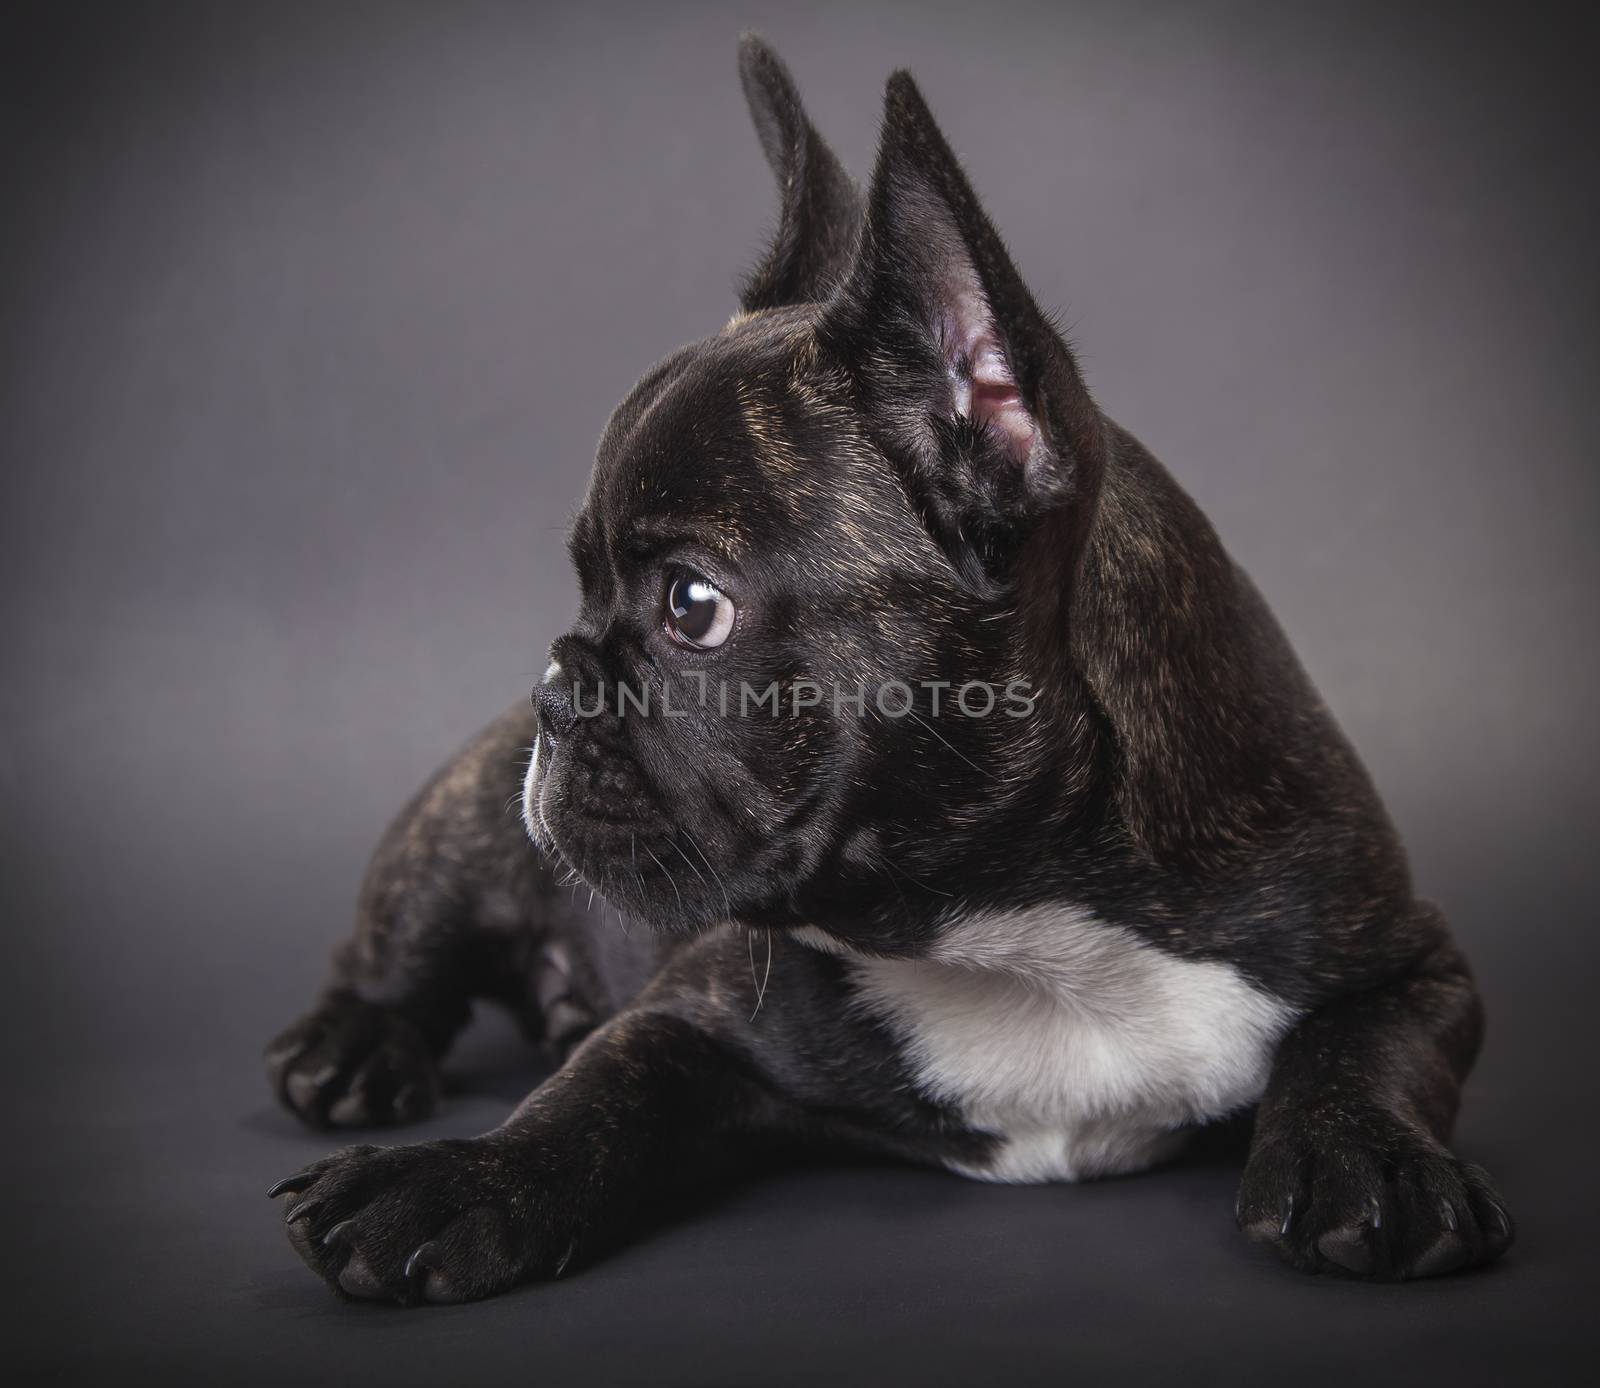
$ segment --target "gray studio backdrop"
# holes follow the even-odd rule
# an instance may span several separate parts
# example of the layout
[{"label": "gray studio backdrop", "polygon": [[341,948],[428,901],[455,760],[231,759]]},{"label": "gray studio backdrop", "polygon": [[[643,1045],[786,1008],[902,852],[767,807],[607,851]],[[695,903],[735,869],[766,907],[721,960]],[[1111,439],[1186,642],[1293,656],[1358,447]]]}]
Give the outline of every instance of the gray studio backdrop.
[{"label": "gray studio backdrop", "polygon": [[[760,28],[790,61],[818,124],[858,175],[869,171],[884,76],[911,66],[1043,305],[1062,311],[1100,401],[1163,457],[1261,586],[1388,797],[1424,890],[1444,902],[1481,974],[1494,1025],[1472,1104],[1516,1104],[1524,1086],[1578,1075],[1594,960],[1596,467],[1593,122],[1581,63],[1588,39],[1558,15],[1441,6],[833,4],[66,7],[5,19],[6,197],[0,270],[5,955],[25,1076],[52,1115],[121,1102],[204,1057],[217,1130],[272,1130],[256,1052],[311,995],[379,829],[438,759],[534,682],[575,601],[562,541],[608,412],[648,363],[722,323],[775,215],[775,196],[734,77],[736,33]],[[1518,1108],[1521,1130],[1555,1142],[1574,1120],[1556,1102]]]}]

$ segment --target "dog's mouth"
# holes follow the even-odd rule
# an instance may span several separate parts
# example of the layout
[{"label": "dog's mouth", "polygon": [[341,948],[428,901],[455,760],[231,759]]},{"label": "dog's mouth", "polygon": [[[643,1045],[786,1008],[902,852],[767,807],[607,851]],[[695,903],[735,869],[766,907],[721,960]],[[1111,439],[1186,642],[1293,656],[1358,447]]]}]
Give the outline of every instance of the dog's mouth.
[{"label": "dog's mouth", "polygon": [[604,835],[608,827],[628,830],[639,835],[667,832],[667,818],[651,785],[631,759],[593,738],[574,733],[558,738],[542,730],[536,738],[524,787],[524,814],[532,833],[547,832],[559,848],[565,824]]},{"label": "dog's mouth", "polygon": [[697,840],[660,807],[641,772],[624,757],[578,734],[557,738],[541,730],[533,746],[522,795],[522,816],[531,839],[617,909],[665,929],[696,929],[730,917],[733,911],[722,878]]}]

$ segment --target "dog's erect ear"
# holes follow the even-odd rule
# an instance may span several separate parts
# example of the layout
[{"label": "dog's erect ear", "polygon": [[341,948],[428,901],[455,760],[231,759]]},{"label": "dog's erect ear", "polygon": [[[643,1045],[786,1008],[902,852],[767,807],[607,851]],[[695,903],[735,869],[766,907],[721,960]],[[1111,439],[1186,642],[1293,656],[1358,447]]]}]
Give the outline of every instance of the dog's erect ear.
[{"label": "dog's erect ear", "polygon": [[777,179],[781,197],[780,222],[771,248],[741,288],[741,307],[751,311],[823,299],[849,268],[862,221],[863,203],[859,189],[808,120],[791,75],[774,51],[756,36],[748,34],[741,39],[739,57],[741,81],[764,153]]},{"label": "dog's erect ear", "polygon": [[909,74],[901,72],[889,80],[879,155],[868,197],[866,224],[850,275],[825,311],[821,336],[852,373],[869,426],[902,472],[918,507],[948,551],[993,573],[1044,515],[1071,509],[1070,541],[1081,538],[1089,523],[1103,465],[1104,427],[1067,346],[1028,292]]}]

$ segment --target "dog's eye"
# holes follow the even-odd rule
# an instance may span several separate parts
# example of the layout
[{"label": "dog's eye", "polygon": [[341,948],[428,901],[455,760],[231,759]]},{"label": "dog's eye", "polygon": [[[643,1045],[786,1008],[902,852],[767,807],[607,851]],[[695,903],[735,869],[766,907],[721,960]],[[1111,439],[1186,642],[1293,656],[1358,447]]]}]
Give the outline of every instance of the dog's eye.
[{"label": "dog's eye", "polygon": [[724,643],[733,628],[736,612],[735,604],[704,577],[690,570],[669,571],[665,602],[664,625],[669,635],[681,644],[696,649],[712,649]]}]

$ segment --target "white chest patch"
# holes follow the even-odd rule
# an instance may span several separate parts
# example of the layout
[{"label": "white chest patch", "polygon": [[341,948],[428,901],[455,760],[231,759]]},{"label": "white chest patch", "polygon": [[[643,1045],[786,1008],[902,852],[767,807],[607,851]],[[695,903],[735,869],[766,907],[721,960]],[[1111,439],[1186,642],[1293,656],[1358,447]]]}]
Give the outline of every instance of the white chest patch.
[{"label": "white chest patch", "polygon": [[[1260,1097],[1276,1046],[1297,1013],[1224,963],[1183,960],[1143,942],[1131,931],[1062,907],[974,918],[951,928],[927,958],[911,961],[850,956],[860,1001],[898,1035],[923,1092],[958,1109],[971,1126],[996,1134],[1003,1143],[989,1163],[962,1173],[1005,1183],[1069,1180],[1141,1169],[1169,1154],[1181,1142],[1180,1127],[1222,1116]],[[808,942],[823,947],[826,938],[808,930]]]}]

